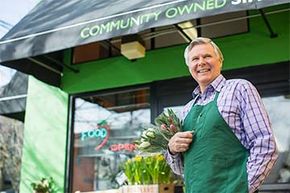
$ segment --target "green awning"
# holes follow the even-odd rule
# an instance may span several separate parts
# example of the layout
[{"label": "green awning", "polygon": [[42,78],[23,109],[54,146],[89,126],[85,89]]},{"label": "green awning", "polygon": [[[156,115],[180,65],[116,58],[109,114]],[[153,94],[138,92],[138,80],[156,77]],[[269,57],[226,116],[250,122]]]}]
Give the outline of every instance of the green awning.
[{"label": "green awning", "polygon": [[[289,3],[289,0],[172,0],[154,0],[150,1],[138,0],[72,0],[68,1],[48,0],[39,2],[36,7],[7,33],[0,41],[0,64],[11,67],[26,73],[35,75],[39,78],[41,72],[41,79],[55,85],[59,84],[62,73],[62,65],[46,66],[44,70],[43,63],[35,61],[33,57],[66,49],[85,44],[108,39],[114,37],[137,33],[147,29],[174,24],[189,20],[231,12],[246,10],[260,9],[276,5]],[[29,59],[24,62],[20,60],[25,58]]]}]

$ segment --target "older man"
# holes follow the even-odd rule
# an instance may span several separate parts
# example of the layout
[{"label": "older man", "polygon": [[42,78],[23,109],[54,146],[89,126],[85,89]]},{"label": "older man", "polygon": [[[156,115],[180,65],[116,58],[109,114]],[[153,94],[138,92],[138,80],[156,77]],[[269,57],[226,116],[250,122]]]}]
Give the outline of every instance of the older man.
[{"label": "older man", "polygon": [[223,60],[223,56],[220,50],[212,40],[200,37],[193,40],[185,50],[185,61],[193,78],[197,81],[198,86],[193,92],[193,98],[183,109],[182,115],[183,125],[183,131],[176,134],[169,140],[168,151],[165,155],[168,162],[175,173],[184,175],[186,193],[252,193],[256,191],[269,173],[277,158],[276,146],[273,135],[269,118],[256,89],[250,82],[242,79],[237,79],[227,80],[221,75],[221,71]]}]

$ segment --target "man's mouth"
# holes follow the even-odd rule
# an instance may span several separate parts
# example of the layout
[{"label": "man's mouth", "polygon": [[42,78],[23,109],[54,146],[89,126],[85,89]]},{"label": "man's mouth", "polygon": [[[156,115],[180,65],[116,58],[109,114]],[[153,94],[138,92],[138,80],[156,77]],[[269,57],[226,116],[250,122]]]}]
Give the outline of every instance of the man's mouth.
[{"label": "man's mouth", "polygon": [[197,73],[202,73],[209,72],[211,70],[209,69],[200,69],[202,70],[198,70]]}]

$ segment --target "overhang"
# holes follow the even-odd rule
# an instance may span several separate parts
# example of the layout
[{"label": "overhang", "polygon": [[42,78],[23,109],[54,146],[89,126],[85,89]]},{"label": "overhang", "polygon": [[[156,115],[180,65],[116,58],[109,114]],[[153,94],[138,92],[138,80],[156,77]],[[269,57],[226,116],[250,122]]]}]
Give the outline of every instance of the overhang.
[{"label": "overhang", "polygon": [[[47,72],[43,68],[45,64],[35,58],[31,58],[44,54],[51,53],[84,44],[108,39],[114,37],[137,33],[146,29],[178,23],[184,21],[230,12],[234,12],[243,10],[260,9],[271,6],[280,4],[289,3],[289,0],[174,0],[156,0],[152,1],[136,0],[132,1],[122,0],[73,0],[67,1],[47,0],[43,0],[26,16],[0,40],[0,63],[7,66],[14,68],[26,73],[39,76],[39,72]],[[50,65],[45,67],[51,68],[49,74],[46,78],[41,77],[40,79],[47,79],[46,82],[53,82],[52,84],[59,84],[64,64],[48,59]],[[57,74],[56,78],[50,74]],[[20,59],[26,58],[25,62]],[[34,67],[36,63],[39,67]]]}]

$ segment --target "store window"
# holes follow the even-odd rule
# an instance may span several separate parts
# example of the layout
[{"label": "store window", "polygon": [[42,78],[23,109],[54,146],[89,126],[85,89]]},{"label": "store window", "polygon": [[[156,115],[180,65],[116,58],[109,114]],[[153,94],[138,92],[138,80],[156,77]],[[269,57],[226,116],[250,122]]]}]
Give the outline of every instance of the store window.
[{"label": "store window", "polygon": [[135,139],[139,136],[144,127],[150,125],[150,117],[149,88],[141,88],[132,90],[106,94],[100,94],[81,97],[76,97],[74,101],[74,109],[75,107],[73,130],[73,153],[72,184],[72,192],[80,191],[104,190],[119,187],[115,177],[120,173],[122,163],[128,159],[134,156],[135,145],[133,143]]},{"label": "store window", "polygon": [[[286,190],[283,188],[287,186],[289,191],[290,187],[290,129],[289,131],[290,125],[290,121],[289,117],[290,113],[290,99],[289,95],[283,96],[267,97],[262,99],[267,110],[271,121],[274,134],[277,144],[279,155],[278,159],[273,169],[268,177],[265,182],[263,187],[261,188],[262,192],[268,192],[271,190]],[[285,192],[287,191],[280,191]]]}]

